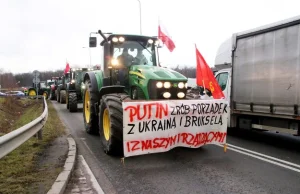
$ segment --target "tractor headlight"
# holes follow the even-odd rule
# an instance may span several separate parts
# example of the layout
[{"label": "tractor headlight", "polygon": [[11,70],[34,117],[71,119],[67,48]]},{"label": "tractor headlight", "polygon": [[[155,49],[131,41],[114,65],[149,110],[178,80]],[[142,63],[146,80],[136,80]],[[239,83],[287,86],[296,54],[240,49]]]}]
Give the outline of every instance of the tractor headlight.
[{"label": "tractor headlight", "polygon": [[188,83],[185,83],[185,88],[188,88]]},{"label": "tractor headlight", "polygon": [[163,95],[164,98],[170,98],[171,97],[171,93],[169,92],[164,92]]},{"label": "tractor headlight", "polygon": [[157,88],[162,88],[163,87],[163,83],[161,82],[157,82],[156,85]]},{"label": "tractor headlight", "polygon": [[170,98],[171,97],[171,93],[167,92],[164,92],[163,95],[164,98]]},{"label": "tractor headlight", "polygon": [[165,82],[164,84],[164,88],[170,88],[171,87],[171,83],[169,82]]},{"label": "tractor headlight", "polygon": [[84,89],[85,89],[85,85],[82,85],[81,88]]},{"label": "tractor headlight", "polygon": [[73,79],[72,78],[71,83],[75,83],[75,80]]},{"label": "tractor headlight", "polygon": [[111,61],[111,63],[113,66],[117,66],[119,64],[118,59],[113,58]]},{"label": "tractor headlight", "polygon": [[184,84],[183,82],[179,82],[178,84],[178,88],[183,89],[185,85]]},{"label": "tractor headlight", "polygon": [[185,96],[186,95],[182,92],[179,92],[177,95],[178,98],[184,98]]}]

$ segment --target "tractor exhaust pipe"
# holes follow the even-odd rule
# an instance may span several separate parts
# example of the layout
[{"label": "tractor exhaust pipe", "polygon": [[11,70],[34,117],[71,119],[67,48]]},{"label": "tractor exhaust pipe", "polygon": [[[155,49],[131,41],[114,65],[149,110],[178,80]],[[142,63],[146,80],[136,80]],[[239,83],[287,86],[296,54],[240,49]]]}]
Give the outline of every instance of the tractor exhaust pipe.
[{"label": "tractor exhaust pipe", "polygon": [[105,35],[103,34],[101,30],[98,30],[98,32],[106,42],[108,41]]}]

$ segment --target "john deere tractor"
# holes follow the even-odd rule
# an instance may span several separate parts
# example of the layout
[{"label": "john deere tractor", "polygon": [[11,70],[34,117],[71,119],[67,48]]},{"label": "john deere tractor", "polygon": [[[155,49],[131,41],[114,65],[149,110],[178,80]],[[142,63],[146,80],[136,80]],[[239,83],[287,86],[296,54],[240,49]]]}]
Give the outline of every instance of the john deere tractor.
[{"label": "john deere tractor", "polygon": [[58,78],[60,77],[52,77],[51,80],[53,82],[50,87],[50,100],[55,100],[56,98],[57,93],[56,90],[57,92],[57,87],[60,83],[62,81]]},{"label": "john deere tractor", "polygon": [[[87,133],[99,133],[100,137],[105,153],[112,155],[116,155],[123,154],[123,116],[122,101],[135,100],[163,100],[174,99],[183,100],[186,98],[187,86],[187,78],[181,74],[168,68],[159,67],[158,52],[159,40],[155,37],[135,35],[115,34],[104,34],[99,30],[98,32],[103,39],[100,44],[102,60],[101,63],[101,70],[87,72],[84,77],[85,88],[83,98],[83,115],[85,128]],[[89,47],[97,47],[97,37],[89,37]]]},{"label": "john deere tractor", "polygon": [[47,81],[42,81],[37,84],[37,88],[33,82],[33,87],[29,88],[28,91],[28,95],[31,96],[41,95],[45,96],[46,99],[48,99],[50,91],[50,86],[47,85],[48,83],[51,84]]},{"label": "john deere tractor", "polygon": [[70,78],[69,74],[70,74],[69,72],[65,74],[61,77],[60,76],[60,81],[57,87],[57,93],[56,98],[57,102],[61,103],[62,104],[66,103],[66,92],[67,82],[68,84],[70,80],[69,76]]},{"label": "john deere tractor", "polygon": [[88,68],[71,68],[69,74],[71,82],[70,80],[70,82],[66,84],[66,105],[70,112],[76,112],[78,108],[78,103],[82,103],[82,90],[84,86],[83,82],[83,78],[84,74],[90,70],[92,70]]}]

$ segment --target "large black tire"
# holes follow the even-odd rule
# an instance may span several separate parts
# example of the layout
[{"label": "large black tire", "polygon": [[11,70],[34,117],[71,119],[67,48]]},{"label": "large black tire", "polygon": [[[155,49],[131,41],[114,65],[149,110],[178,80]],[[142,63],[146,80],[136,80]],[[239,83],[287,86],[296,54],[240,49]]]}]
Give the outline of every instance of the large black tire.
[{"label": "large black tire", "polygon": [[66,91],[65,90],[61,90],[60,93],[60,103],[62,104],[66,103]]},{"label": "large black tire", "polygon": [[[85,129],[88,134],[99,134],[98,121],[95,104],[99,101],[98,98],[97,93],[93,93],[92,90],[92,86],[90,80],[87,80],[85,83],[85,89],[83,93],[83,113],[84,123]],[[87,121],[87,115],[88,114],[90,115]],[[89,106],[86,104],[88,104],[87,101],[89,101]],[[86,111],[90,111],[87,113],[86,112]],[[88,99],[85,98],[89,97],[88,98]]]},{"label": "large black tire", "polygon": [[56,101],[59,102],[60,102],[60,90],[58,88],[56,91]]},{"label": "large black tire", "polygon": [[69,109],[69,92],[66,92],[66,108]]},{"label": "large black tire", "polygon": [[[112,93],[114,94],[109,94],[105,95],[102,97],[100,106],[99,111],[99,131],[100,137],[103,147],[105,153],[111,155],[124,155],[123,148],[123,116],[122,101],[130,99],[130,98],[127,94],[121,93]],[[108,133],[106,138],[104,132],[104,127],[105,123],[104,116],[107,112],[105,111],[108,111],[108,115],[110,123],[109,124],[109,135]]]},{"label": "large black tire", "polygon": [[75,92],[71,92],[73,93],[69,93],[69,100],[68,98],[69,110],[71,112],[77,112],[78,107],[77,104],[77,96]]}]

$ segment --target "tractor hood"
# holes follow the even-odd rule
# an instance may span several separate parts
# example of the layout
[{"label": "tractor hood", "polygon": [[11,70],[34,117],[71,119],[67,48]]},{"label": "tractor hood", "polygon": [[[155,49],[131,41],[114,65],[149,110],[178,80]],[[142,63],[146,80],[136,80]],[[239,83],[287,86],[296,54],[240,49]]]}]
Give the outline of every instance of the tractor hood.
[{"label": "tractor hood", "polygon": [[136,75],[147,80],[151,79],[152,80],[159,80],[178,81],[187,81],[187,78],[181,74],[173,70],[161,67],[154,66],[140,65],[135,65],[130,67],[130,74],[135,75]]}]

